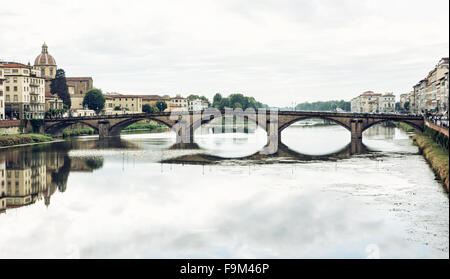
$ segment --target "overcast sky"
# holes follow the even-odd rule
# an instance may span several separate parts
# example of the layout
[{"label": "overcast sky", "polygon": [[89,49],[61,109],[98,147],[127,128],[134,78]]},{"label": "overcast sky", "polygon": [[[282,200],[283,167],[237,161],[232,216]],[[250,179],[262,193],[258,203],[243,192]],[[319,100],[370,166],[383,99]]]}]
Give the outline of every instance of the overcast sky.
[{"label": "overcast sky", "polygon": [[50,0],[32,1],[17,0],[0,2],[0,59],[33,63],[45,40],[59,67],[65,70],[67,76],[93,76],[95,86],[106,92],[118,92],[126,94],[200,94],[211,98],[217,92],[227,95],[238,92],[253,96],[258,100],[274,106],[290,106],[294,102],[336,99],[349,99],[367,90],[382,92],[405,93],[431,70],[441,57],[448,56],[449,46],[449,0],[412,1],[408,0],[270,0],[246,1],[242,0],[200,1],[124,1],[108,0],[72,1]]}]

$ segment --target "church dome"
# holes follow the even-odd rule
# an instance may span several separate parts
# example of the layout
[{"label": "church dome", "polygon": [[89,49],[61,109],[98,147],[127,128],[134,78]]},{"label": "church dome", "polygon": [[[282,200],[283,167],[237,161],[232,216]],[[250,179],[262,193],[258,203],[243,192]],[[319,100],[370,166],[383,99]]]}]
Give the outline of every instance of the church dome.
[{"label": "church dome", "polygon": [[54,58],[48,52],[48,46],[44,43],[42,47],[42,51],[41,54],[36,57],[34,65],[37,66],[56,66],[56,62]]}]

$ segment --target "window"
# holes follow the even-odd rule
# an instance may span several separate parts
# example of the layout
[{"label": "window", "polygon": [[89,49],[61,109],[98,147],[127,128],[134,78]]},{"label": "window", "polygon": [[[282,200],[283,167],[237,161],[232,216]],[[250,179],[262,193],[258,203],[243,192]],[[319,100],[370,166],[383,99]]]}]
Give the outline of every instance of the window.
[{"label": "window", "polygon": [[18,96],[16,95],[14,95],[14,101],[17,102],[18,100]]},{"label": "window", "polygon": [[18,87],[16,86],[14,86],[14,91],[17,91],[18,89]]},{"label": "window", "polygon": [[10,87],[8,86],[6,86],[6,91],[10,91]]},{"label": "window", "polygon": [[18,69],[14,69],[13,68],[12,73],[18,73]]}]

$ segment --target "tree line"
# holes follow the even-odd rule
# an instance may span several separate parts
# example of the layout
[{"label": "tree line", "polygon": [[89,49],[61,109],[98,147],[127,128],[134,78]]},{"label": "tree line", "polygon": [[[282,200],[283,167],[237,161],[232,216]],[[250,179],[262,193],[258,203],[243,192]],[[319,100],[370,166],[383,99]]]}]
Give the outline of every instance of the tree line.
[{"label": "tree line", "polygon": [[350,102],[342,100],[338,101],[339,100],[333,100],[331,101],[321,101],[311,102],[313,103],[308,102],[297,104],[295,108],[296,110],[311,111],[336,111],[338,108],[344,111],[349,111],[351,110],[351,106]]},{"label": "tree line", "polygon": [[260,102],[256,101],[254,97],[245,96],[240,93],[231,94],[227,97],[223,97],[220,93],[216,93],[213,98],[213,102],[212,105],[213,107],[221,110],[225,108],[234,108],[232,109],[240,108],[244,110],[248,108],[258,109],[259,108],[264,108],[269,109],[269,106]]}]

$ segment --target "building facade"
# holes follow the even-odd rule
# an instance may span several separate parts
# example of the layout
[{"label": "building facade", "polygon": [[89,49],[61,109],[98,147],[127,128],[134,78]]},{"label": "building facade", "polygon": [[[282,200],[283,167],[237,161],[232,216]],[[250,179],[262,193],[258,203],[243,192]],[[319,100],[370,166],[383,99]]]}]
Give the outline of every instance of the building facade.
[{"label": "building facade", "polygon": [[437,91],[437,95],[439,96],[438,107],[438,111],[442,112],[443,114],[447,113],[448,115],[449,107],[449,83],[448,79],[449,77],[449,72],[447,72],[442,78],[438,80],[439,85]]},{"label": "building facade", "polygon": [[82,105],[84,97],[87,91],[88,91],[93,88],[93,79],[90,77],[66,77],[67,85],[68,86],[68,90],[71,100],[71,109],[83,109],[83,105]]},{"label": "building facade", "polygon": [[3,72],[3,69],[1,65],[0,66],[0,121],[5,119],[5,113],[4,96],[4,88],[3,84],[5,80]]},{"label": "building facade", "polygon": [[55,94],[55,95],[48,92],[46,92],[45,95],[45,111],[46,111],[65,108],[62,100]]},{"label": "building facade", "polygon": [[188,99],[180,96],[180,95],[177,94],[176,97],[170,98],[170,103],[168,107],[169,107],[170,111],[188,111]]},{"label": "building facade", "polygon": [[400,97],[400,106],[402,110],[406,110],[409,104],[409,94],[407,93],[403,94],[401,94]]},{"label": "building facade", "polygon": [[40,119],[44,118],[45,110],[45,79],[41,77],[41,72],[39,69],[26,65],[18,63],[6,63],[2,65],[3,73],[5,79],[4,84],[5,115],[7,119],[30,119],[35,118]]},{"label": "building facade", "polygon": [[416,111],[416,100],[414,92],[414,90],[413,90],[408,93],[409,105],[409,112],[411,113],[415,113]]},{"label": "building facade", "polygon": [[442,58],[434,68],[430,71],[426,77],[413,86],[413,95],[415,96],[409,98],[414,100],[414,106],[411,106],[410,112],[423,114],[427,112],[431,112],[439,114],[448,114],[449,101],[448,88],[449,59],[448,57],[446,58]]},{"label": "building facade", "polygon": [[157,95],[139,95],[142,99],[142,105],[148,104],[149,105],[157,105],[155,104],[159,101],[162,101],[166,103],[167,107],[165,111],[169,111],[170,99],[171,98]]},{"label": "building facade", "polygon": [[393,93],[386,93],[380,96],[379,95],[378,104],[378,112],[381,113],[391,113],[395,112],[395,97]]},{"label": "building facade", "polygon": [[367,91],[356,97],[351,100],[351,112],[366,113],[391,113],[395,111],[395,96],[391,93],[382,94],[380,93],[375,93],[372,91]]},{"label": "building facade", "polygon": [[200,111],[205,109],[208,108],[208,102],[200,99],[195,99],[193,100],[188,100],[188,110],[191,111]]},{"label": "building facade", "polygon": [[105,97],[105,101],[104,114],[113,114],[138,113],[142,113],[142,99],[141,95],[136,95],[114,94],[108,93],[104,95]]}]

